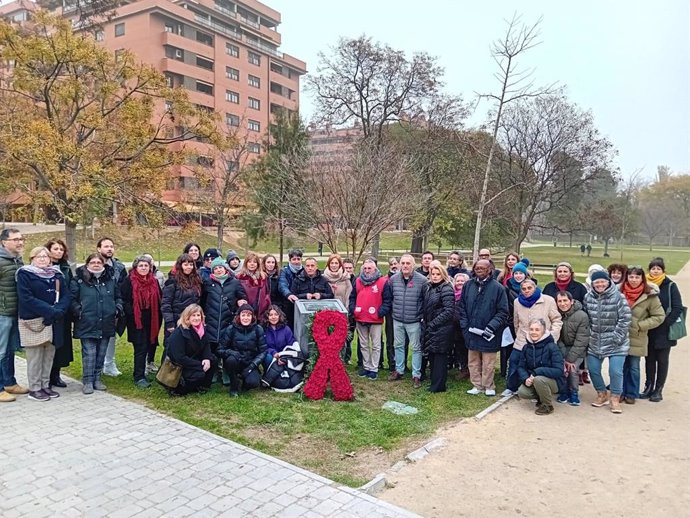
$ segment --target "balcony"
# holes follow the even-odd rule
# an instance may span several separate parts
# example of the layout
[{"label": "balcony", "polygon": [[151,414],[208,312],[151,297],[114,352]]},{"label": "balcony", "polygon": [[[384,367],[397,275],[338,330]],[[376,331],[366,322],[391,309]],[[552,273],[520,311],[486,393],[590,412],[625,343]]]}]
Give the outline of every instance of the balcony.
[{"label": "balcony", "polygon": [[238,41],[243,41],[242,35],[222,25],[215,23],[207,18],[199,15],[195,15],[195,20],[200,23],[216,31],[226,35]]},{"label": "balcony", "polygon": [[160,70],[164,72],[167,71],[183,76],[196,79],[213,85],[215,82],[214,72],[173,58],[166,57],[161,60],[160,66]]},{"label": "balcony", "polygon": [[213,56],[213,47],[200,42],[194,39],[187,38],[172,32],[163,31],[161,38],[162,45],[166,45],[192,52],[202,57]]},{"label": "balcony", "polygon": [[248,39],[245,37],[243,41],[247,44],[253,47],[269,54],[276,57],[281,58],[283,57],[283,53],[278,51],[271,47],[261,43],[260,41],[256,41]]}]

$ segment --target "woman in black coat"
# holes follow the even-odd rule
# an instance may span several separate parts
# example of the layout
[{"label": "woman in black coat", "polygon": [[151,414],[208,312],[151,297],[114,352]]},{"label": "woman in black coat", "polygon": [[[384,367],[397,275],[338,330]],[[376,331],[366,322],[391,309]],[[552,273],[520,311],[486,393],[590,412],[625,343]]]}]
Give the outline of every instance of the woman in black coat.
[{"label": "woman in black coat", "polygon": [[262,267],[267,276],[267,278],[270,284],[270,297],[271,303],[280,306],[284,312],[283,303],[283,298],[279,291],[278,285],[280,273],[279,266],[276,257],[270,254],[266,254],[262,259]]},{"label": "woman in black coat", "polygon": [[133,376],[136,386],[140,388],[148,388],[152,385],[146,378],[147,363],[153,363],[162,319],[160,307],[161,301],[161,291],[160,286],[153,272],[152,263],[148,258],[142,256],[135,258],[131,270],[126,278],[122,281],[121,290],[127,327],[128,340],[132,343],[134,351],[134,363]]},{"label": "woman in black coat", "polygon": [[677,341],[668,339],[669,326],[681,316],[683,303],[678,286],[665,275],[665,263],[662,257],[658,257],[649,262],[649,273],[647,280],[657,285],[660,291],[659,299],[666,314],[665,321],[658,327],[648,331],[648,352],[645,358],[645,367],[646,377],[644,389],[640,395],[640,399],[648,399],[653,402],[659,402],[663,400],[662,392],[665,385],[669,367],[669,360],[671,347],[675,346]]},{"label": "woman in black coat", "polygon": [[422,344],[422,351],[430,360],[430,392],[445,392],[448,368],[448,352],[453,339],[454,327],[453,322],[455,311],[455,295],[446,270],[440,261],[435,260],[430,263],[429,282],[423,287],[423,299],[422,303],[424,328]]},{"label": "woman in black coat", "polygon": [[[62,319],[61,326],[62,338],[54,342],[56,350],[50,375],[50,386],[64,388],[68,385],[60,378],[60,369],[68,367],[74,358],[73,354],[72,337],[72,321],[68,311]],[[52,239],[47,242],[45,246],[48,250],[51,258],[52,264],[58,267],[63,275],[65,292],[68,292],[73,273],[69,263],[69,256],[67,247],[65,243],[62,239]]]},{"label": "woman in black coat", "polygon": [[182,312],[190,305],[200,303],[202,290],[202,281],[197,271],[194,259],[189,254],[183,254],[178,257],[170,276],[163,288],[161,304],[166,340],[175,329]]},{"label": "woman in black coat", "polygon": [[198,304],[192,304],[183,310],[177,327],[169,337],[166,353],[171,362],[182,367],[182,373],[179,386],[169,393],[175,396],[183,396],[191,392],[205,393],[211,385],[215,368],[215,358],[211,351],[205,329],[205,322],[203,310]]}]

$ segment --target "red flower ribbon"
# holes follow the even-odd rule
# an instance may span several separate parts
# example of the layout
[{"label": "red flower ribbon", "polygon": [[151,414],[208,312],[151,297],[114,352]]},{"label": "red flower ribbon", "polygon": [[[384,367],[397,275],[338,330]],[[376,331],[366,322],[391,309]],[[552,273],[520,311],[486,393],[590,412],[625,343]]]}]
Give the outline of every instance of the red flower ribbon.
[{"label": "red flower ribbon", "polygon": [[[319,352],[319,357],[304,388],[304,393],[309,399],[316,400],[323,399],[329,379],[335,401],[351,401],[354,396],[353,388],[346,370],[340,357],[340,352],[347,337],[348,331],[348,322],[346,316],[335,310],[323,310],[315,314],[312,327],[312,334]],[[333,330],[329,333],[331,326]]]}]

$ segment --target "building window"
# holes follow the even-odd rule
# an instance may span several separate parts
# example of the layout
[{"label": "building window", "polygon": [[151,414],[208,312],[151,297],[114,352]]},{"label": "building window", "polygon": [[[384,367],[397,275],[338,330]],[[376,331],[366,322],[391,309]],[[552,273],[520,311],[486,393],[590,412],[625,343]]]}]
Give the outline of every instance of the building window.
[{"label": "building window", "polygon": [[249,108],[257,110],[260,110],[260,100],[253,98],[249,97],[248,100],[248,104]]},{"label": "building window", "polygon": [[196,91],[209,95],[213,95],[213,86],[209,84],[198,81],[196,83]]},{"label": "building window", "polygon": [[117,49],[114,54],[115,58],[115,62],[118,63],[122,61],[124,55],[125,49]]},{"label": "building window", "polygon": [[248,143],[248,152],[253,153],[257,154],[261,152],[261,148],[260,144],[252,142]]},{"label": "building window", "polygon": [[214,166],[214,159],[210,157],[201,155],[197,157],[197,162],[200,166],[209,168]]},{"label": "building window", "polygon": [[208,70],[213,70],[215,64],[211,61],[198,56],[196,58],[196,65],[202,68],[204,68]]},{"label": "building window", "polygon": [[119,23],[114,25],[114,31],[115,37],[119,37],[125,35],[125,23]]},{"label": "building window", "polygon": [[248,62],[254,65],[260,65],[261,63],[261,56],[258,54],[250,51],[249,50],[247,54],[248,58]]},{"label": "building window", "polygon": [[251,131],[260,132],[260,121],[250,120],[248,122],[248,129]]},{"label": "building window", "polygon": [[104,31],[101,30],[97,30],[95,34],[95,40],[99,42],[104,41],[105,37]]},{"label": "building window", "polygon": [[235,81],[239,81],[239,70],[232,67],[226,66],[226,76],[227,78]]},{"label": "building window", "polygon": [[209,46],[213,46],[213,37],[205,33],[197,31],[196,34],[196,40],[204,44]]},{"label": "building window", "polygon": [[248,75],[248,84],[253,87],[258,88],[260,88],[260,78],[252,75]]},{"label": "building window", "polygon": [[226,90],[226,92],[225,97],[226,101],[237,104],[239,104],[239,95],[237,92],[229,91],[231,90]]},{"label": "building window", "polygon": [[240,117],[234,114],[232,114],[226,113],[226,124],[231,127],[239,127],[240,123]]},{"label": "building window", "polygon": [[230,43],[226,43],[226,53],[231,56],[237,58],[239,58],[239,47],[235,45]]}]

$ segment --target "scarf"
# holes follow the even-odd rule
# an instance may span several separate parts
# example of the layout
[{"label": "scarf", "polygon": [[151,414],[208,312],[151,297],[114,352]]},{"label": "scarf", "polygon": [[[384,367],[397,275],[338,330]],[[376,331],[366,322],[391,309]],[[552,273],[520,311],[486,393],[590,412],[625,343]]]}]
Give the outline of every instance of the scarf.
[{"label": "scarf", "polygon": [[226,273],[219,276],[214,274],[210,274],[210,278],[217,281],[222,285],[229,277],[229,273]]},{"label": "scarf", "polygon": [[135,325],[136,329],[143,329],[143,325],[141,315],[143,310],[149,309],[151,313],[151,319],[149,343],[155,343],[159,334],[160,322],[159,308],[160,306],[160,288],[158,282],[151,272],[143,277],[133,270],[130,274],[130,280],[132,287],[133,310]]},{"label": "scarf", "polygon": [[370,276],[366,276],[362,271],[359,276],[359,277],[362,284],[367,285],[373,284],[375,282],[379,279],[381,275],[379,271],[375,269],[375,272]]},{"label": "scarf", "polygon": [[205,329],[203,323],[200,323],[199,326],[192,326],[193,328],[196,332],[199,337],[199,338],[203,338],[203,337],[205,333]]},{"label": "scarf", "polygon": [[502,283],[504,287],[507,287],[509,282],[512,278],[512,272],[510,273],[502,279]]},{"label": "scarf", "polygon": [[525,297],[523,293],[521,292],[518,297],[518,300],[520,304],[527,308],[530,308],[538,301],[542,294],[541,290],[537,287],[534,293],[529,297]]},{"label": "scarf", "polygon": [[330,268],[326,268],[322,274],[327,279],[330,284],[335,284],[344,280],[349,280],[349,275],[345,273],[345,272],[341,267],[338,271],[334,272],[331,271]]},{"label": "scarf", "polygon": [[21,266],[20,270],[27,271],[43,279],[52,279],[57,274],[63,275],[58,266],[54,265],[49,266],[44,268],[40,267],[30,264],[30,265]]},{"label": "scarf", "polygon": [[634,304],[640,297],[643,293],[645,289],[645,286],[642,282],[637,288],[633,288],[627,281],[622,284],[622,291],[627,301],[630,308],[632,308]]},{"label": "scarf", "polygon": [[511,276],[508,280],[507,285],[508,289],[517,294],[521,293],[520,292],[520,283],[517,281]]},{"label": "scarf", "polygon": [[663,273],[657,276],[654,276],[650,274],[647,275],[647,280],[657,285],[658,286],[660,286],[666,278],[666,275],[667,274]]},{"label": "scarf", "polygon": [[296,275],[303,269],[301,266],[297,267],[295,267],[291,264],[293,263],[288,263],[288,267],[291,272]]},{"label": "scarf", "polygon": [[460,300],[462,292],[462,287],[461,287],[458,289],[454,288],[455,302],[456,300],[456,302]]},{"label": "scarf", "polygon": [[564,281],[560,281],[560,280],[556,278],[555,281],[556,286],[559,292],[560,291],[568,291],[568,287],[572,280],[572,274],[571,276],[568,280]]},{"label": "scarf", "polygon": [[105,271],[105,269],[104,269],[97,271],[91,269],[87,267],[87,271],[94,277],[97,279],[98,279],[102,276]]}]

